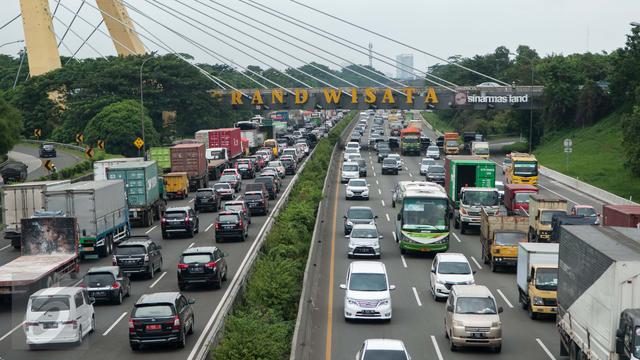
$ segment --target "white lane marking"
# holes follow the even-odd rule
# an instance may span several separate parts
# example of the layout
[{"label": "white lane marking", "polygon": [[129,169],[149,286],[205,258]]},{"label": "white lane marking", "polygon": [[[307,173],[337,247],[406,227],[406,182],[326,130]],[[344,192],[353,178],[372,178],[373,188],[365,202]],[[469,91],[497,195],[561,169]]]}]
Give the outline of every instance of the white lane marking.
[{"label": "white lane marking", "polygon": [[470,256],[470,257],[475,264],[479,269],[482,269],[482,267],[476,259],[472,256]]},{"label": "white lane marking", "polygon": [[537,342],[544,351],[548,356],[551,360],[556,360],[556,359],[553,355],[539,338],[536,338],[536,340]]},{"label": "white lane marking", "polygon": [[384,208],[385,204],[384,200],[381,200],[381,203]]},{"label": "white lane marking", "polygon": [[115,322],[101,335],[104,336],[108,335],[115,326],[127,315],[127,312],[123,312],[115,321]]},{"label": "white lane marking", "polygon": [[505,302],[509,307],[509,308],[513,308],[513,306],[507,298],[500,289],[496,289],[499,294],[503,299]]},{"label": "white lane marking", "polygon": [[395,231],[392,231],[392,234],[395,241],[397,242],[397,237]]},{"label": "white lane marking", "polygon": [[213,225],[213,223],[209,225],[205,230],[205,232],[209,231],[210,229]]},{"label": "white lane marking", "polygon": [[189,203],[193,203],[195,199],[196,198],[193,198],[189,200]]},{"label": "white lane marking", "polygon": [[157,280],[152,283],[149,287],[149,288],[153,288],[167,273],[168,272],[163,272],[158,278]]},{"label": "white lane marking", "polygon": [[571,202],[575,204],[579,204],[580,203],[568,198],[567,196],[554,191],[540,184],[536,185],[562,198],[566,199]]},{"label": "white lane marking", "polygon": [[2,251],[6,249],[7,249],[13,245],[10,245],[12,244],[8,245],[2,248],[0,248],[0,251]]},{"label": "white lane marking", "polygon": [[377,179],[376,181],[376,185],[379,185],[379,181]]},{"label": "white lane marking", "polygon": [[401,257],[402,263],[404,268],[407,268],[407,264],[404,256],[402,254]]},{"label": "white lane marking", "polygon": [[453,234],[454,238],[459,242],[461,242],[460,238],[458,237],[456,233],[452,232],[450,233]]},{"label": "white lane marking", "polygon": [[1,337],[0,338],[0,342],[7,338],[8,337],[14,332],[21,327],[24,323],[24,321],[20,323],[19,324],[4,335]]},{"label": "white lane marking", "polygon": [[413,174],[411,173],[408,174],[410,175],[408,176],[413,177]]},{"label": "white lane marking", "polygon": [[388,213],[385,213],[385,214],[387,221],[391,222],[390,221],[390,218]]},{"label": "white lane marking", "polygon": [[375,170],[375,168],[372,164],[371,166],[372,170]]},{"label": "white lane marking", "polygon": [[374,169],[373,173],[374,177],[378,175],[376,173]]},{"label": "white lane marking", "polygon": [[380,189],[378,189],[379,195],[383,194],[382,193]]},{"label": "white lane marking", "polygon": [[405,167],[405,170],[408,171],[409,170],[408,167]]},{"label": "white lane marking", "polygon": [[422,304],[419,297],[417,290],[415,287],[412,287],[413,292],[418,305],[420,308],[422,305]]},{"label": "white lane marking", "polygon": [[430,337],[437,354],[438,360],[443,360],[443,357],[438,345],[436,339],[434,335],[431,335]]},{"label": "white lane marking", "polygon": [[188,248],[192,248],[195,244],[195,242],[192,242],[188,247]]},{"label": "white lane marking", "polygon": [[145,232],[145,234],[149,234],[151,232],[156,228],[157,228],[157,225],[154,225],[154,226]]}]

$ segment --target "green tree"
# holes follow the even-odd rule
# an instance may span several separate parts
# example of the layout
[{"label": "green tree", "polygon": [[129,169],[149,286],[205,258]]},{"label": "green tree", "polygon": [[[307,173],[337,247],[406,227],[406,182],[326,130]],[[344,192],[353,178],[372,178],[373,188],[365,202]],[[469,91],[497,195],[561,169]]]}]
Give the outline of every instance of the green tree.
[{"label": "green tree", "polygon": [[588,80],[586,84],[582,88],[579,93],[578,98],[576,114],[576,125],[584,127],[586,125],[591,125],[606,115],[610,110],[611,105],[609,97],[604,92],[598,84],[592,80]]},{"label": "green tree", "polygon": [[0,155],[5,155],[19,141],[22,128],[22,117],[19,111],[14,107],[9,104],[0,96]]},{"label": "green tree", "polygon": [[[104,107],[100,112],[91,119],[84,130],[86,143],[95,143],[100,139],[105,141],[106,147],[110,153],[121,154],[127,156],[133,156],[137,155],[137,150],[132,143],[138,136],[142,137],[140,111],[140,103],[133,100],[124,100]],[[154,125],[145,108],[144,113],[145,139],[146,145],[148,147],[159,144],[159,135],[153,126]]]},{"label": "green tree", "polygon": [[640,27],[636,26],[632,28],[632,33],[627,36],[626,45],[624,49],[619,49],[612,54],[612,67],[611,82],[610,86],[615,105],[631,109],[634,99],[635,91],[640,85],[640,56]]},{"label": "green tree", "polygon": [[622,120],[623,136],[623,143],[624,147],[626,164],[634,175],[640,176],[640,146],[638,146],[638,139],[640,139],[640,106],[634,106],[632,113],[625,115]]}]

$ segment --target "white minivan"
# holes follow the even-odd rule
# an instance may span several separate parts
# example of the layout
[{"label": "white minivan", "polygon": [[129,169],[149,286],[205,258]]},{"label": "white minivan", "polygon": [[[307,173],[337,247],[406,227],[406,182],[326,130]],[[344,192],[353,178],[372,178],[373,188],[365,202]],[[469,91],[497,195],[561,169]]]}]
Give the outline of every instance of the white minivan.
[{"label": "white minivan", "polygon": [[40,290],[30,296],[28,301],[24,325],[26,342],[30,349],[43,345],[65,343],[81,344],[84,337],[95,330],[94,298],[90,298],[86,289],[79,287],[53,287]]},{"label": "white minivan", "polygon": [[346,279],[346,284],[341,284],[339,288],[346,290],[344,301],[344,314],[345,320],[358,319],[377,319],[390,321],[392,317],[392,308],[390,290],[395,290],[395,285],[389,285],[386,269],[385,265],[381,262],[361,261],[355,261],[350,264]]},{"label": "white minivan", "polygon": [[342,183],[346,183],[351,179],[358,179],[359,177],[359,164],[356,162],[351,161],[347,162],[344,162],[342,166],[341,173],[341,181]]}]

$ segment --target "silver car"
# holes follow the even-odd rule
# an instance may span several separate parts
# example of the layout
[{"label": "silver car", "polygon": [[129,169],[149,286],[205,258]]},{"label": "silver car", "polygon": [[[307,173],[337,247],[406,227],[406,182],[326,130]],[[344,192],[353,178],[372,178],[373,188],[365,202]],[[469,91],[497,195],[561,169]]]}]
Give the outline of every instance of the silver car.
[{"label": "silver car", "polygon": [[431,158],[423,158],[420,163],[420,175],[426,175],[429,167],[431,165],[435,165],[436,163],[435,159]]},{"label": "silver car", "polygon": [[426,155],[428,157],[434,159],[439,159],[440,157],[440,151],[438,147],[436,146],[430,146],[427,148]]},{"label": "silver car", "polygon": [[379,239],[383,238],[378,232],[376,225],[364,224],[354,224],[351,233],[345,237],[349,239],[348,250],[348,258],[357,257],[374,257],[379,259],[381,255],[381,249]]}]

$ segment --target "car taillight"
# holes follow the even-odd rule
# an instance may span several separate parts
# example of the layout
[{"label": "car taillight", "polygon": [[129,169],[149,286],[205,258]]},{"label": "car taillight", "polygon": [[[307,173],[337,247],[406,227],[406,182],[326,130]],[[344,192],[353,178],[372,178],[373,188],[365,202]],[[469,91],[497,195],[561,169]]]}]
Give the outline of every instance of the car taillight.
[{"label": "car taillight", "polygon": [[179,330],[181,325],[181,324],[180,320],[178,316],[176,316],[174,317],[173,326],[173,330]]},{"label": "car taillight", "polygon": [[166,220],[163,216],[163,218],[161,218],[161,225],[165,225],[166,224]]},{"label": "car taillight", "polygon": [[190,217],[187,215],[184,220],[185,222],[185,224],[188,228],[190,225]]},{"label": "car taillight", "polygon": [[117,259],[115,255],[112,257],[112,265],[116,266],[117,264]]},{"label": "car taillight", "polygon": [[79,287],[84,288],[88,287],[87,286],[85,283],[81,283],[80,285],[79,283]]},{"label": "car taillight", "polygon": [[239,228],[240,227],[243,227],[243,222],[241,219],[238,223]]},{"label": "car taillight", "polygon": [[135,331],[134,321],[131,318],[128,323],[129,331],[130,333],[134,333]]},{"label": "car taillight", "polygon": [[180,263],[178,265],[178,269],[187,269],[189,267],[188,264]]},{"label": "car taillight", "polygon": [[73,329],[77,329],[78,325],[77,321],[75,320],[70,320],[66,321],[63,321],[62,324],[65,325],[73,325]]},{"label": "car taillight", "polygon": [[206,269],[207,268],[215,269],[217,265],[218,264],[214,261],[210,262],[205,264]]},{"label": "car taillight", "polygon": [[120,287],[120,283],[116,281],[116,282],[113,283],[111,287],[113,289],[119,289]]},{"label": "car taillight", "polygon": [[215,228],[218,229],[220,229],[220,223],[216,222],[215,224]]}]

